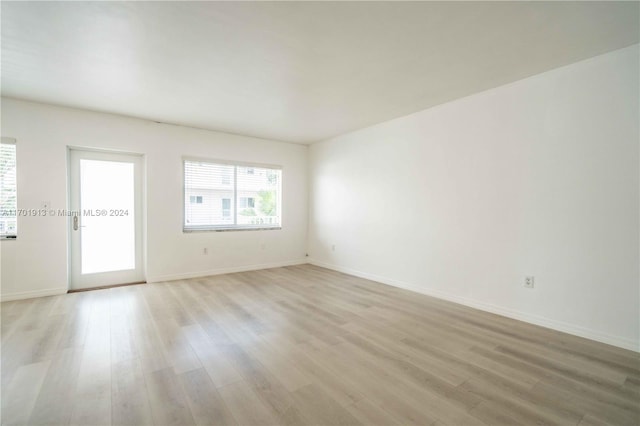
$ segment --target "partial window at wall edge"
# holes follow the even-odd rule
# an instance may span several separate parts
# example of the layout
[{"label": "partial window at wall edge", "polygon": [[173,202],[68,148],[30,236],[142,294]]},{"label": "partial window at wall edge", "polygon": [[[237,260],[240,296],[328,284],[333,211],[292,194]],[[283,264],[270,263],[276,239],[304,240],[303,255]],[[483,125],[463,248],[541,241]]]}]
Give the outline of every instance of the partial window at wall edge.
[{"label": "partial window at wall edge", "polygon": [[17,176],[16,172],[17,168],[17,145],[15,139],[7,137],[2,137],[0,141],[0,239],[9,240],[17,238]]}]

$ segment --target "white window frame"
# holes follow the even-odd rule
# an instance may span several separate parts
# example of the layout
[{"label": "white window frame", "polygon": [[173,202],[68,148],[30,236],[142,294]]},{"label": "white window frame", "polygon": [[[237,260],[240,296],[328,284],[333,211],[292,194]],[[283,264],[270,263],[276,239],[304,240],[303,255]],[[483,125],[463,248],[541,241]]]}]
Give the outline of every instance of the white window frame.
[{"label": "white window frame", "polygon": [[[235,161],[194,157],[183,157],[182,160],[183,171],[182,175],[183,179],[182,185],[183,193],[182,201],[183,211],[183,216],[182,223],[183,233],[204,232],[241,231],[252,230],[281,230],[283,221],[282,206],[282,192],[284,171],[282,166],[278,165],[240,162]],[[234,219],[234,224],[229,224],[198,226],[186,226],[186,175],[185,177],[186,169],[185,165],[187,161],[208,163],[218,165],[234,166],[233,181],[233,195],[231,199],[231,203]],[[237,220],[239,199],[237,183],[238,167],[253,168],[263,168],[277,170],[281,170],[277,205],[280,213],[280,222],[276,225],[261,224],[255,225],[238,224]]]}]

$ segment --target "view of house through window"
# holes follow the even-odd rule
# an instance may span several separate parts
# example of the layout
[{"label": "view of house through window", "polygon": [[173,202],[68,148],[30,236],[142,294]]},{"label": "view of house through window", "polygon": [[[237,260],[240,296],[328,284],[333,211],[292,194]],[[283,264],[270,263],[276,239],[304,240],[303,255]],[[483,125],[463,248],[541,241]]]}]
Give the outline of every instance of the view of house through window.
[{"label": "view of house through window", "polygon": [[184,160],[184,231],[227,229],[274,228],[281,227],[281,169],[210,162],[205,160]]},{"label": "view of house through window", "polygon": [[0,146],[0,238],[15,238],[17,234],[17,196],[16,173],[16,147],[15,140],[3,137]]}]

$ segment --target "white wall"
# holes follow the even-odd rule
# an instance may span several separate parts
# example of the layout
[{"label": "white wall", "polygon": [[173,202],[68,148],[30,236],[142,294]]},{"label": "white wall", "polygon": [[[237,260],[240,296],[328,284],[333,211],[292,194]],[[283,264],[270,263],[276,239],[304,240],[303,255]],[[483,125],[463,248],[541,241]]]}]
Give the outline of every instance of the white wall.
[{"label": "white wall", "polygon": [[[308,250],[316,263],[625,347],[639,349],[639,118],[638,51],[637,45],[314,145],[310,149],[310,216]],[[286,264],[304,261],[307,226],[307,147],[2,98],[2,135],[18,139],[19,208],[38,208],[46,200],[56,209],[67,207],[66,147],[70,145],[145,153],[147,182],[147,276],[151,281]],[[283,230],[182,234],[182,155],[283,165]],[[63,218],[20,218],[18,241],[1,241],[1,299],[61,293],[67,290],[67,221]],[[536,289],[527,290],[522,285],[524,275],[536,276]]]},{"label": "white wall", "polygon": [[[286,264],[304,261],[307,229],[307,147],[303,146],[156,123],[112,115],[2,98],[2,135],[16,138],[18,169],[18,208],[40,208],[42,201],[49,201],[54,209],[67,209],[67,146],[104,148],[145,154],[146,159],[147,251],[147,278],[153,281]],[[226,232],[182,233],[182,156],[235,160],[283,166],[283,230]],[[31,218],[19,217],[17,241],[1,241],[1,295],[3,300],[65,292],[68,284],[67,267],[67,220],[62,217]],[[203,247],[209,248],[209,256],[202,255]]]},{"label": "white wall", "polygon": [[[312,262],[613,344],[639,350],[639,89],[638,44],[456,101],[335,138],[310,147],[310,217],[309,250]],[[535,275],[535,290],[523,288],[524,275]]]}]

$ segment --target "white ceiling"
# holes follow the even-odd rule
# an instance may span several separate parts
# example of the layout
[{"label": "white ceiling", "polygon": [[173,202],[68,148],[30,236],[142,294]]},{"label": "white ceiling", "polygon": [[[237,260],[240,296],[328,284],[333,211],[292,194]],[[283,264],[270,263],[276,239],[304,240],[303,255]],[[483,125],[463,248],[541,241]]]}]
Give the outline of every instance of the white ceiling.
[{"label": "white ceiling", "polygon": [[349,2],[2,2],[2,95],[285,141],[309,143],[384,121],[638,42],[640,38],[638,2],[596,2]]}]

